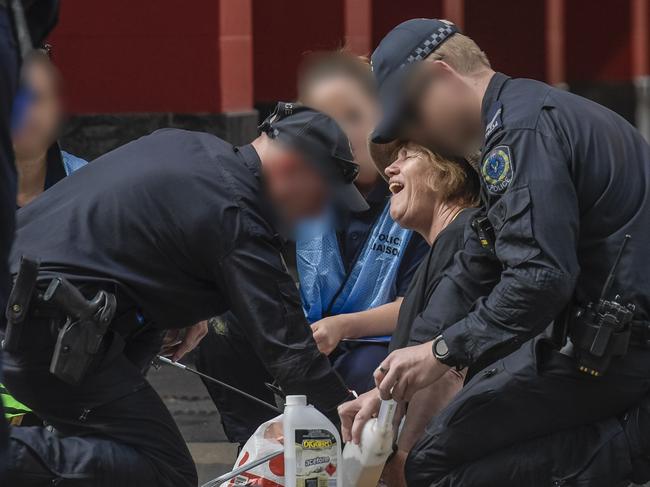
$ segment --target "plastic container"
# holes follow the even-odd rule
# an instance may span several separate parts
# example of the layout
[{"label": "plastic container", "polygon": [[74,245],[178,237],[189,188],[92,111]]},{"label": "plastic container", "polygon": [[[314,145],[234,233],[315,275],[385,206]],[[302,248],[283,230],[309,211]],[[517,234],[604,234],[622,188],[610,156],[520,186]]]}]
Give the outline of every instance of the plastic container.
[{"label": "plastic container", "polygon": [[341,443],[340,436],[335,426],[321,413],[311,405],[307,405],[306,396],[286,396],[285,409],[283,419],[285,475],[285,487],[343,487],[341,472],[339,471],[341,455]]},{"label": "plastic container", "polygon": [[378,417],[370,419],[363,427],[360,444],[347,443],[343,452],[343,475],[345,487],[376,487],[380,478],[385,463],[392,451],[393,437],[393,420],[397,403],[393,400],[382,401]]}]

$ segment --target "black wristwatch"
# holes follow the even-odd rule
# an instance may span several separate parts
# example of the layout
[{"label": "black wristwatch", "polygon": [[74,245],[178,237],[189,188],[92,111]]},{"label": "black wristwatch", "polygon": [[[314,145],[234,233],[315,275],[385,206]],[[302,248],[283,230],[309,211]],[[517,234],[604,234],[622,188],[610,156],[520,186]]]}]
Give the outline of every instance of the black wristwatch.
[{"label": "black wristwatch", "polygon": [[446,343],[442,334],[433,339],[432,348],[433,354],[440,362],[444,363],[449,356],[449,349]]}]

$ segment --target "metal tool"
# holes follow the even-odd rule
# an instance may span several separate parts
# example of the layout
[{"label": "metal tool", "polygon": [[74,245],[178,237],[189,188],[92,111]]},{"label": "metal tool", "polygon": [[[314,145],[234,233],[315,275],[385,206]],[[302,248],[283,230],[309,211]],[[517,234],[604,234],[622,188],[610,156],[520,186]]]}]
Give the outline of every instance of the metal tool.
[{"label": "metal tool", "polygon": [[266,455],[258,459],[254,460],[231,471],[202,485],[201,487],[214,487],[226,482],[247,471],[264,463],[282,455],[285,450],[281,449]]},{"label": "metal tool", "polygon": [[283,414],[283,410],[274,405],[270,404],[269,403],[235,387],[198,371],[178,362],[175,362],[165,357],[158,355],[157,359],[161,362],[202,377],[204,379],[217,384],[224,388],[236,393],[270,409],[279,414]]}]

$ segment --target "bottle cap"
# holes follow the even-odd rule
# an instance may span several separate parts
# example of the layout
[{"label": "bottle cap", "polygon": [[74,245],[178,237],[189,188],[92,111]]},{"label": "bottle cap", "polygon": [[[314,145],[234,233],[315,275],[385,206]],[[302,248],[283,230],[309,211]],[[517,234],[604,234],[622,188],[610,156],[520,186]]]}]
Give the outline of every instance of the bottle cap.
[{"label": "bottle cap", "polygon": [[287,395],[285,401],[285,405],[288,406],[306,406],[307,404],[307,397],[304,395]]}]

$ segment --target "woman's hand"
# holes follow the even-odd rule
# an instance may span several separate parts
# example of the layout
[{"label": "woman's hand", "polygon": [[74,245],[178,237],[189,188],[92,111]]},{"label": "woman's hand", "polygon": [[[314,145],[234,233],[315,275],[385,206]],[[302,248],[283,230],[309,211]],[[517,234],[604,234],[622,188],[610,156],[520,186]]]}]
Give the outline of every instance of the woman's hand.
[{"label": "woman's hand", "polygon": [[311,325],[314,339],[321,353],[328,355],[337,347],[339,343],[345,336],[345,330],[346,314],[338,315],[326,317],[316,322]]},{"label": "woman's hand", "polygon": [[[166,356],[171,356],[171,359],[175,362],[179,360],[196,347],[208,332],[208,320],[199,322],[195,325],[188,327],[183,330],[169,330],[164,337],[161,355]],[[181,331],[184,331],[184,335],[181,338]]]},{"label": "woman's hand", "polygon": [[338,412],[341,419],[341,424],[342,438],[345,443],[351,441],[356,444],[359,444],[363,427],[367,421],[378,414],[380,407],[381,401],[378,389],[375,388],[363,394],[356,399],[342,404],[338,408]]},{"label": "woman's hand", "polygon": [[415,392],[435,382],[448,371],[449,367],[439,362],[433,354],[431,341],[420,345],[412,346],[394,351],[386,358],[374,372],[374,378],[382,399],[410,400]]}]

